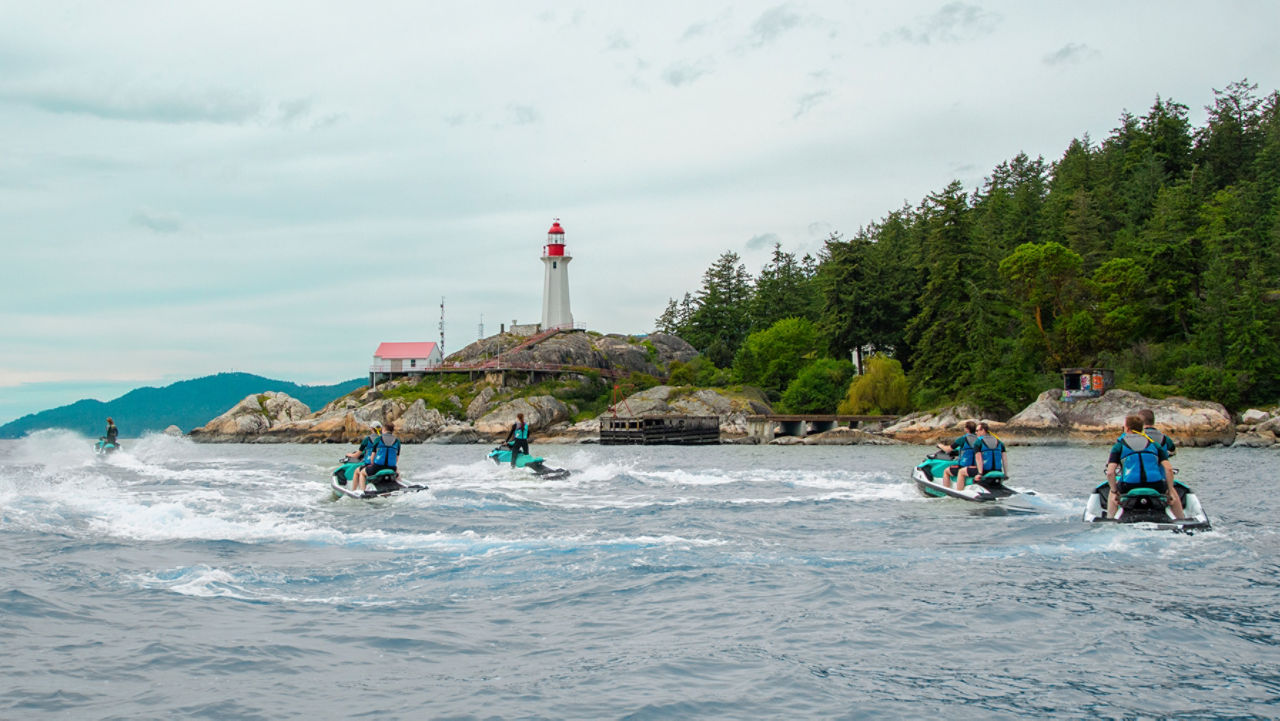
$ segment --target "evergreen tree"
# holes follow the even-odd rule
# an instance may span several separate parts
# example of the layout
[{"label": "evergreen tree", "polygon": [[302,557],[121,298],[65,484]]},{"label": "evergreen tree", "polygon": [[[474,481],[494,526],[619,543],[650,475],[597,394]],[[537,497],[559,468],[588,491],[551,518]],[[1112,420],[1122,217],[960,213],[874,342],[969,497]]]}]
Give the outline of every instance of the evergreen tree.
[{"label": "evergreen tree", "polygon": [[812,320],[816,318],[818,309],[817,290],[814,275],[816,270],[810,258],[807,264],[797,260],[794,254],[782,252],[780,243],[775,243],[772,260],[763,267],[756,281],[751,304],[751,325],[754,330],[766,329],[783,318],[806,318]]},{"label": "evergreen tree", "polygon": [[728,367],[749,329],[749,304],[752,293],[751,278],[736,252],[728,251],[723,254],[704,273],[702,286],[695,298],[695,307],[690,317],[685,339],[719,367]]}]

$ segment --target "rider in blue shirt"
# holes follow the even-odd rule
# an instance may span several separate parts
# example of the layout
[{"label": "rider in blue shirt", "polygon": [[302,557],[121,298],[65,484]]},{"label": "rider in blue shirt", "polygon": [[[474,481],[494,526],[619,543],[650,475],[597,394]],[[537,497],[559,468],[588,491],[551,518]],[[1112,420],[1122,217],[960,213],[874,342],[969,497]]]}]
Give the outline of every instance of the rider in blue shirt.
[{"label": "rider in blue shirt", "polygon": [[1174,472],[1166,449],[1144,432],[1144,421],[1141,415],[1135,414],[1125,417],[1125,431],[1112,447],[1106,469],[1106,475],[1110,490],[1107,515],[1114,518],[1122,495],[1136,488],[1154,488],[1167,496],[1169,505],[1177,519],[1184,519],[1184,510],[1174,484]]},{"label": "rider in blue shirt", "polygon": [[523,413],[517,413],[517,420],[512,426],[504,442],[509,446],[511,454],[511,466],[515,468],[518,455],[522,452],[527,455],[530,453],[528,444],[529,432],[529,426],[525,421]]}]

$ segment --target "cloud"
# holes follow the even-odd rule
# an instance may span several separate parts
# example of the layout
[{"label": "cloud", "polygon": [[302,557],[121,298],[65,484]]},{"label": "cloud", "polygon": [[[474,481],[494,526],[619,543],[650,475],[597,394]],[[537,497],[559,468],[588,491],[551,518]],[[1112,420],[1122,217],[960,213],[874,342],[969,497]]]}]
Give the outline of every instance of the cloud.
[{"label": "cloud", "polygon": [[1045,65],[1052,66],[1066,64],[1073,64],[1095,53],[1086,44],[1072,42],[1049,54],[1045,55],[1042,61]]},{"label": "cloud", "polygon": [[106,119],[177,124],[204,122],[218,124],[243,124],[259,118],[265,109],[261,100],[242,92],[222,89],[212,89],[199,92],[180,91],[171,93],[143,91],[133,88],[109,88],[86,90],[45,88],[37,90],[0,92],[0,99],[37,108],[51,113],[85,115]]},{"label": "cloud", "polygon": [[135,225],[146,228],[161,234],[171,234],[180,231],[184,225],[182,218],[176,214],[157,211],[144,207],[136,211],[130,218],[130,222]]},{"label": "cloud", "polygon": [[830,92],[825,90],[808,93],[799,98],[793,118],[798,118],[810,111],[814,107],[819,104],[830,95]]},{"label": "cloud", "polygon": [[1000,21],[1000,16],[987,11],[976,5],[971,5],[960,2],[952,2],[943,6],[932,15],[918,19],[914,26],[903,25],[882,36],[882,42],[904,41],[913,44],[926,45],[937,43],[954,43],[989,34]]},{"label": "cloud", "polygon": [[693,62],[679,62],[668,67],[662,74],[663,80],[673,87],[681,87],[692,83],[711,72],[713,68],[713,64],[708,58]]},{"label": "cloud", "polygon": [[617,30],[609,36],[606,45],[606,51],[621,51],[630,49],[633,46],[623,30]]},{"label": "cloud", "polygon": [[511,105],[509,109],[514,123],[518,125],[530,125],[535,124],[540,121],[540,114],[535,107],[526,105]]},{"label": "cloud", "polygon": [[776,233],[764,233],[753,237],[746,241],[745,245],[745,249],[753,251],[771,248],[776,244],[781,243],[781,239]]},{"label": "cloud", "polygon": [[323,127],[334,124],[342,116],[333,114],[316,118],[312,102],[308,97],[269,102],[251,93],[227,87],[169,89],[126,84],[81,86],[74,84],[43,83],[37,87],[0,87],[0,101],[32,107],[49,113],[87,116],[107,120],[175,124],[206,123],[220,125],[260,124]]},{"label": "cloud", "polygon": [[801,16],[790,8],[789,4],[783,4],[764,11],[751,26],[749,36],[749,43],[755,47],[762,47],[774,41],[782,35],[800,25],[802,21]]}]

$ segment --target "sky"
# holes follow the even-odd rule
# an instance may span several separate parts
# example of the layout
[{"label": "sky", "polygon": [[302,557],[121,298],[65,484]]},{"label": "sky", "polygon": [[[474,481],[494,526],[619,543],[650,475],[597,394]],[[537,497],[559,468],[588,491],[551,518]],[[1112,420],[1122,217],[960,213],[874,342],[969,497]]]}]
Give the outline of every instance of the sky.
[{"label": "sky", "polygon": [[1159,96],[1189,105],[1192,123],[1202,124],[1215,90],[1247,77],[1265,94],[1280,87],[1280,54],[1274,49],[1280,4],[1275,2],[681,2],[136,2],[0,2],[0,422],[84,398],[107,400],[130,390],[234,369],[307,384],[363,377],[381,341],[438,341],[443,297],[446,354],[512,323],[540,320],[545,233],[556,218],[565,228],[572,310],[576,323],[599,332],[648,333],[669,299],[699,288],[703,272],[726,250],[736,253],[757,274],[777,242],[787,252],[816,254],[831,232],[847,235],[955,180],[976,188],[997,164],[1021,152],[1055,161],[1074,137],[1105,138],[1125,109],[1141,115]]}]

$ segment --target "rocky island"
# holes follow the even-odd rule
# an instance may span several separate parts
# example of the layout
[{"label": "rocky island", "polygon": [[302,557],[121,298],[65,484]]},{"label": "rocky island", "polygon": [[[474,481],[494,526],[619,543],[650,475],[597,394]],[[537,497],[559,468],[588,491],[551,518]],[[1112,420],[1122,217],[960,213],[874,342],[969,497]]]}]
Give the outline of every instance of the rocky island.
[{"label": "rocky island", "polygon": [[[398,435],[408,443],[488,443],[504,436],[519,412],[524,414],[539,443],[591,443],[599,440],[601,416],[717,416],[724,442],[760,442],[748,434],[748,417],[773,413],[763,393],[751,388],[702,388],[658,383],[676,368],[693,360],[698,352],[675,335],[655,334],[642,338],[575,331],[559,333],[535,343],[509,333],[483,339],[450,356],[443,370],[419,378],[403,378],[356,390],[315,411],[284,393],[269,391],[249,396],[189,435],[198,442],[267,443],[354,443],[369,432],[370,421],[395,421]],[[1278,444],[1280,417],[1264,411],[1250,410],[1237,423],[1221,404],[1180,398],[1152,399],[1128,390],[1111,390],[1099,398],[1065,400],[1058,389],[1043,392],[1032,405],[1005,421],[990,420],[994,432],[1011,445],[1102,444],[1114,441],[1126,415],[1144,407],[1153,409],[1159,426],[1185,446],[1272,446]],[[961,406],[908,415],[891,424],[863,429],[841,428],[800,438],[773,438],[775,444],[930,444],[959,435],[965,420],[981,418],[979,411]],[[614,389],[631,391],[622,397],[612,395]]]}]

